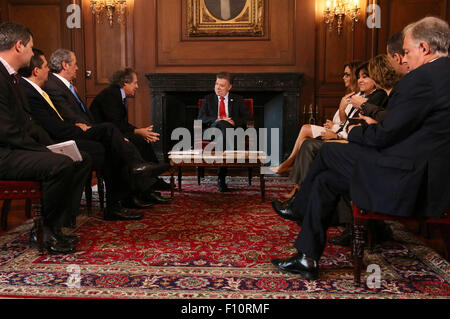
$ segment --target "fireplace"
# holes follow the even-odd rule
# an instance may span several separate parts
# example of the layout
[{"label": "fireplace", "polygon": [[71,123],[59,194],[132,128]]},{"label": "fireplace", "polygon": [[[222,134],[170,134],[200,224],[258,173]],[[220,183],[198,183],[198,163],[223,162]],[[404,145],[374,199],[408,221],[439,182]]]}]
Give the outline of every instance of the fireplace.
[{"label": "fireplace", "polygon": [[[254,98],[254,119],[256,129],[266,127],[270,133],[270,128],[279,128],[279,142],[280,161],[289,155],[296,140],[300,125],[300,92],[302,73],[248,73],[246,74],[233,74],[233,83],[232,92],[247,98]],[[156,74],[146,74],[150,88],[151,110],[151,119],[155,131],[161,133],[160,140],[153,145],[159,160],[167,160],[167,154],[177,141],[171,141],[171,133],[175,128],[184,127],[190,130],[193,137],[193,122],[198,116],[198,99],[214,91],[215,74],[188,74],[158,73]],[[270,142],[269,142],[268,154],[271,155]],[[279,163],[271,163],[272,166]]]}]

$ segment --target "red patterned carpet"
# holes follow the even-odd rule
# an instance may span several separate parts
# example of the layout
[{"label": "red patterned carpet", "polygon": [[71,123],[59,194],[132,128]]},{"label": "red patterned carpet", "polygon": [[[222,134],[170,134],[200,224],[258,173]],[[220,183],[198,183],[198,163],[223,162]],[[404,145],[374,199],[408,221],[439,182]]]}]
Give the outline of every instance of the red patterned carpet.
[{"label": "red patterned carpet", "polygon": [[[320,279],[311,283],[296,276],[279,272],[270,262],[274,257],[287,256],[293,254],[292,244],[300,229],[296,224],[279,218],[271,209],[270,198],[287,191],[290,186],[281,178],[266,178],[266,202],[261,202],[258,179],[250,188],[245,178],[233,178],[229,185],[234,192],[223,194],[217,193],[215,179],[205,179],[199,187],[194,177],[184,177],[183,192],[176,192],[172,205],[158,205],[146,212],[143,220],[135,222],[105,222],[98,213],[91,217],[80,216],[74,233],[81,237],[75,254],[66,256],[38,255],[37,250],[28,246],[30,222],[0,237],[0,297],[83,298],[181,298],[185,299],[278,298],[448,298],[450,294],[450,264],[415,238],[398,224],[392,224],[397,241],[384,243],[365,257],[367,263],[381,266],[381,284],[379,288],[357,287],[353,286],[350,249],[329,245],[320,261]],[[340,232],[333,227],[328,233],[335,235]]]}]

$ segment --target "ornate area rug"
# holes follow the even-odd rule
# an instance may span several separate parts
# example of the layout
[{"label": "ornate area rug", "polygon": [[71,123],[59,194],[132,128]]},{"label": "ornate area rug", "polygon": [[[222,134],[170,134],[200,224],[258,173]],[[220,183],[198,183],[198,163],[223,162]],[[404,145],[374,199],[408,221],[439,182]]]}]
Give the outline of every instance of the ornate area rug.
[{"label": "ornate area rug", "polygon": [[[448,298],[450,294],[450,264],[415,238],[399,224],[392,224],[396,240],[385,243],[366,255],[365,262],[381,268],[381,278],[378,287],[368,286],[365,279],[373,273],[364,273],[362,287],[355,287],[353,283],[351,253],[349,248],[328,245],[320,262],[320,280],[308,282],[297,276],[280,272],[269,262],[274,258],[295,253],[292,245],[300,229],[295,223],[281,219],[271,209],[270,198],[289,191],[290,185],[282,178],[266,178],[266,202],[261,202],[258,177],[250,187],[246,178],[228,178],[231,193],[217,193],[216,178],[206,178],[197,186],[196,177],[183,177],[183,192],[177,192],[171,205],[157,205],[147,211],[142,221],[104,221],[97,207],[92,216],[80,216],[74,233],[81,238],[74,255],[39,255],[36,248],[29,248],[28,241],[31,220],[0,238],[0,297],[65,298],[117,298],[232,299],[352,298]],[[338,228],[330,228],[329,235],[339,235]]]}]

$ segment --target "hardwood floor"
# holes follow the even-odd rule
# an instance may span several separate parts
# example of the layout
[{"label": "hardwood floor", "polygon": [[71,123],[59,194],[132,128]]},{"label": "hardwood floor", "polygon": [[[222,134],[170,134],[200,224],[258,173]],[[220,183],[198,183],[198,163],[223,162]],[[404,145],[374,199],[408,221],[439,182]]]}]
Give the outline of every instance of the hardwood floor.
[{"label": "hardwood floor", "polygon": [[[428,246],[432,248],[448,261],[450,262],[450,225],[421,225],[414,222],[410,222],[405,224],[406,227]],[[0,228],[0,236],[6,232],[24,223],[28,219],[25,215],[25,200],[14,200],[11,205],[11,210],[8,216],[8,229],[5,231]],[[230,176],[247,176],[246,171],[242,170],[242,172],[231,171]],[[196,176],[196,171],[192,170],[183,171],[183,176]],[[206,170],[205,175],[215,176],[215,171],[213,170]],[[0,201],[0,205],[3,205],[3,201]]]}]

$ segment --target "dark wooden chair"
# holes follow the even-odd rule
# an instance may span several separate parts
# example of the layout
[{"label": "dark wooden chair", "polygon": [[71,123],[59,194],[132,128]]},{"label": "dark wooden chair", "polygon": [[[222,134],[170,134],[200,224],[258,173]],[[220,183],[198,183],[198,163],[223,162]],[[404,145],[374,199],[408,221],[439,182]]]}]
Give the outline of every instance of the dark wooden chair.
[{"label": "dark wooden chair", "polygon": [[105,189],[103,176],[102,171],[101,169],[95,169],[91,172],[91,176],[88,179],[85,186],[85,191],[86,205],[90,213],[92,206],[92,181],[93,175],[92,173],[95,173],[95,176],[97,180],[98,193],[99,197],[100,207],[103,212],[104,208],[105,194]]},{"label": "dark wooden chair", "polygon": [[353,253],[354,280],[355,284],[360,285],[361,283],[361,271],[363,264],[364,249],[366,241],[367,231],[367,227],[370,220],[393,220],[403,222],[415,220],[420,223],[427,223],[450,224],[450,207],[444,212],[440,218],[430,218],[408,217],[399,217],[376,213],[375,213],[358,208],[355,204],[352,204],[353,214],[353,218],[354,220],[352,240],[353,244],[352,255]]},{"label": "dark wooden chair", "polygon": [[42,196],[40,183],[36,181],[0,181],[0,200],[3,200],[3,204],[1,216],[1,226],[3,230],[7,230],[7,220],[11,205],[11,201],[17,199],[26,200],[26,216],[30,218],[31,216],[32,200],[38,201],[34,206],[34,222],[37,232],[38,244],[38,248],[41,254],[44,254],[43,241],[43,221],[41,216],[42,204]]},{"label": "dark wooden chair", "polygon": [[[254,113],[253,100],[252,98],[245,98],[244,101],[249,111],[250,116],[253,117]],[[197,178],[198,184],[199,186],[201,182],[201,178],[205,177],[204,176],[204,168],[202,167],[198,167],[197,170]],[[248,182],[251,187],[252,179],[252,168],[248,166]],[[203,150],[207,145],[208,145],[215,142],[213,142],[205,140],[202,140],[202,144],[201,146]],[[203,103],[204,99],[199,99],[198,102],[198,110],[199,112]],[[255,141],[246,141],[246,146],[245,144],[246,149],[250,149],[251,143],[255,143]],[[254,122],[252,121],[247,121],[247,128],[254,127]]]}]

